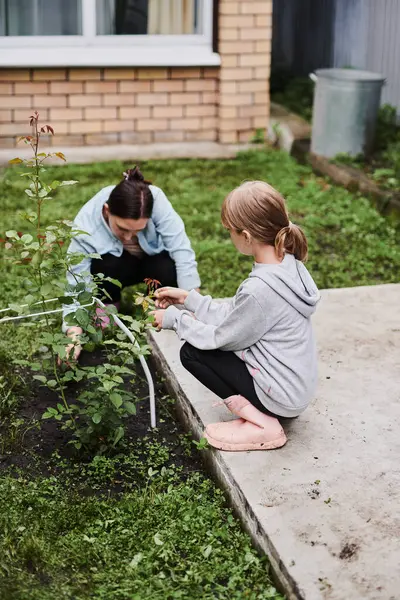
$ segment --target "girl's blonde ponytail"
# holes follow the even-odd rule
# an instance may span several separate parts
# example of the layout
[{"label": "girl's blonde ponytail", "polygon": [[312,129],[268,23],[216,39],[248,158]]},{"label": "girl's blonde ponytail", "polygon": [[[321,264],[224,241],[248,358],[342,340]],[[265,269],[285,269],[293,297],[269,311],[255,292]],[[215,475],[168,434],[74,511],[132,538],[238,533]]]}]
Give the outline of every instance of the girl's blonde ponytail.
[{"label": "girl's blonde ponytail", "polygon": [[279,230],[275,238],[275,248],[279,258],[283,258],[285,252],[287,252],[294,255],[296,259],[304,262],[307,260],[308,252],[308,245],[306,237],[304,233],[300,227],[290,222],[288,225]]}]

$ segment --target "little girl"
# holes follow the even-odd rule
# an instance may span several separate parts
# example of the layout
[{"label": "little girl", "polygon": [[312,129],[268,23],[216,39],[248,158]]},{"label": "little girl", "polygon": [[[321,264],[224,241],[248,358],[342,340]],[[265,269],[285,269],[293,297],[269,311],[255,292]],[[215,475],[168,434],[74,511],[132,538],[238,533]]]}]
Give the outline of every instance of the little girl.
[{"label": "little girl", "polygon": [[317,376],[317,359],[311,319],[320,296],[316,285],[302,262],[307,258],[307,240],[301,229],[289,221],[284,199],[273,187],[261,181],[245,182],[229,194],[222,206],[222,224],[229,230],[233,244],[240,253],[254,257],[255,263],[249,277],[242,283],[232,301],[220,303],[193,290],[189,292],[175,288],[162,288],[156,292],[158,309],[154,313],[156,323],[159,328],[174,330],[185,343],[181,350],[181,360],[184,367],[209,389],[223,399],[228,409],[239,418],[232,421],[211,424],[206,427],[205,436],[211,445],[222,450],[238,451],[274,449],[283,446],[287,440],[279,419],[296,417],[306,409],[315,391]]}]

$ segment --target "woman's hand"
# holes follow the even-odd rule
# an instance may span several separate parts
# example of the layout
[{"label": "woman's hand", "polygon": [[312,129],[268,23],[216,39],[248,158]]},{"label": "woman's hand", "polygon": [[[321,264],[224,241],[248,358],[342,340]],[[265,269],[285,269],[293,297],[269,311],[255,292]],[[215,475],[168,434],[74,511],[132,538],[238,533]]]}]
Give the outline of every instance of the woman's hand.
[{"label": "woman's hand", "polygon": [[[82,328],[75,326],[71,326],[67,331],[67,337],[71,338],[74,343],[67,345],[66,350],[66,355],[63,360],[68,364],[68,359],[72,360],[77,361],[80,355],[82,349],[81,345],[76,343],[78,336],[82,334],[83,332]],[[58,365],[61,365],[62,359],[58,358]],[[74,354],[71,357],[71,352]]]},{"label": "woman's hand", "polygon": [[178,288],[168,287],[164,287],[159,289],[155,292],[156,303],[156,307],[162,309],[166,309],[168,306],[176,304],[184,304],[185,301],[189,293],[188,291]]}]

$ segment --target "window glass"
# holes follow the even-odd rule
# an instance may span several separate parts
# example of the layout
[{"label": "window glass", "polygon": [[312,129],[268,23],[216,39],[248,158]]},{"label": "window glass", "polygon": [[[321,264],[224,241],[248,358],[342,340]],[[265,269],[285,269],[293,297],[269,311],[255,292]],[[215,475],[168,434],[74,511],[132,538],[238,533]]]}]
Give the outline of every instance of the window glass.
[{"label": "window glass", "polygon": [[97,0],[97,35],[144,35],[148,34],[159,35],[168,35],[201,34],[201,13],[203,0]]},{"label": "window glass", "polygon": [[82,35],[82,21],[81,17],[82,13],[81,0],[0,0],[0,36],[33,36]]}]

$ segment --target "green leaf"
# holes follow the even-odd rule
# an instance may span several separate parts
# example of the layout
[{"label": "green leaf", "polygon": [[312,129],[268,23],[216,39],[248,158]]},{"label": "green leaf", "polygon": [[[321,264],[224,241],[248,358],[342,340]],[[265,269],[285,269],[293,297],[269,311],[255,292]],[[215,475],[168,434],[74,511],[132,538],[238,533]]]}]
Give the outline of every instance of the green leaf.
[{"label": "green leaf", "polygon": [[47,381],[47,387],[53,388],[57,386],[57,381],[55,380],[51,380]]},{"label": "green leaf", "polygon": [[109,391],[116,385],[114,382],[110,381],[104,381],[103,384],[104,389],[108,392]]},{"label": "green leaf", "polygon": [[26,244],[30,244],[33,240],[33,239],[32,235],[28,234],[23,234],[21,238],[21,241]]},{"label": "green leaf", "polygon": [[110,394],[110,399],[112,403],[117,409],[121,406],[123,402],[121,397],[119,393],[114,392]]},{"label": "green leaf", "polygon": [[86,310],[84,309],[79,308],[74,314],[75,317],[78,324],[84,328],[89,324],[90,320],[90,318]]},{"label": "green leaf", "polygon": [[133,331],[137,333],[140,333],[141,329],[141,325],[140,322],[134,320],[130,322],[129,328]]},{"label": "green leaf", "polygon": [[208,558],[210,555],[212,551],[212,547],[213,546],[209,545],[203,550],[203,556],[206,558]]},{"label": "green leaf", "polygon": [[51,283],[46,283],[40,287],[40,294],[45,297],[49,295],[52,295],[53,289],[53,287]]},{"label": "green leaf", "polygon": [[43,188],[41,189],[40,190],[38,194],[39,197],[42,198],[46,197],[48,194],[47,190]]},{"label": "green leaf", "polygon": [[159,533],[156,533],[153,538],[156,545],[160,546],[164,544],[164,543],[161,538]]},{"label": "green leaf", "polygon": [[108,277],[106,277],[105,280],[108,281],[113,284],[120,288],[122,288],[122,286],[121,282],[116,279]]},{"label": "green leaf", "polygon": [[30,197],[35,197],[35,196],[31,190],[29,189],[25,189],[24,192]]},{"label": "green leaf", "polygon": [[46,239],[47,243],[51,243],[55,241],[57,238],[56,234],[52,231],[48,231],[47,229],[46,234]]},{"label": "green leaf", "polygon": [[90,292],[86,291],[82,292],[78,295],[78,300],[80,304],[87,304],[91,302],[92,300],[92,295]]},{"label": "green leaf", "polygon": [[46,384],[47,380],[48,379],[44,376],[40,375],[34,375],[33,378],[34,379],[39,381],[44,384]]},{"label": "green leaf", "polygon": [[58,410],[52,407],[48,407],[46,411],[43,416],[44,419],[44,415],[50,415],[45,417],[47,418],[54,417],[58,414]]},{"label": "green leaf", "polygon": [[41,251],[37,251],[32,258],[31,265],[36,268],[41,264],[42,260],[42,255]]},{"label": "green leaf", "polygon": [[124,407],[129,414],[132,415],[136,415],[136,408],[135,404],[129,401],[128,401],[124,403]]},{"label": "green leaf", "polygon": [[100,423],[102,419],[102,415],[98,413],[96,413],[92,416],[92,420],[95,424],[99,424]]},{"label": "green leaf", "polygon": [[62,297],[58,297],[58,301],[63,304],[69,305],[74,303],[74,298],[71,296],[60,296]]},{"label": "green leaf", "polygon": [[50,186],[53,190],[60,186],[61,184],[61,182],[57,180],[54,180],[50,185]]},{"label": "green leaf", "polygon": [[10,231],[6,231],[6,237],[10,238],[14,238],[18,237],[18,235],[17,231],[13,230],[8,230]]},{"label": "green leaf", "polygon": [[121,440],[124,435],[124,428],[122,427],[118,427],[115,433],[114,437],[113,446],[116,446],[120,440]]}]

